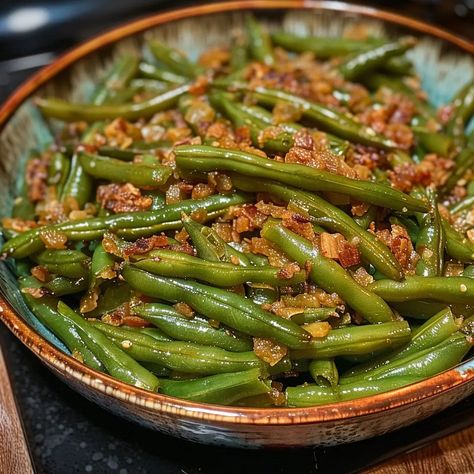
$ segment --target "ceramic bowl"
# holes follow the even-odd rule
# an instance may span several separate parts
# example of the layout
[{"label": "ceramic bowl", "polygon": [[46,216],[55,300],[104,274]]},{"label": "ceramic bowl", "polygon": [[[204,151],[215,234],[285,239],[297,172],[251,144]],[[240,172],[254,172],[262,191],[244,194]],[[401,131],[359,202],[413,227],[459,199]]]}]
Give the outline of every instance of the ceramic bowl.
[{"label": "ceramic bowl", "polygon": [[[29,149],[42,146],[51,138],[32,102],[33,95],[53,95],[77,101],[83,99],[114,58],[126,51],[137,51],[145,37],[157,36],[195,56],[204,49],[216,44],[228,42],[230,30],[241,26],[245,10],[252,10],[270,28],[281,28],[298,33],[337,36],[349,28],[367,27],[374,35],[383,34],[393,37],[409,33],[421,39],[410,55],[423,79],[423,85],[436,104],[449,100],[455,90],[474,75],[473,44],[430,26],[407,18],[367,8],[331,2],[248,1],[206,5],[159,14],[118,28],[93,39],[66,54],[31,78],[10,97],[0,110],[0,207],[2,215],[9,215],[19,172],[23,166]],[[0,262],[0,317],[12,332],[54,373],[75,390],[112,412],[159,431],[202,443],[242,447],[287,447],[317,445],[332,445],[360,440],[391,431],[427,417],[455,403],[474,392],[474,360],[467,361],[455,368],[422,382],[386,393],[358,400],[309,408],[289,409],[258,409],[226,407],[189,402],[149,392],[127,385],[83,365],[69,355],[63,344],[39,322],[24,304],[8,264]]]}]

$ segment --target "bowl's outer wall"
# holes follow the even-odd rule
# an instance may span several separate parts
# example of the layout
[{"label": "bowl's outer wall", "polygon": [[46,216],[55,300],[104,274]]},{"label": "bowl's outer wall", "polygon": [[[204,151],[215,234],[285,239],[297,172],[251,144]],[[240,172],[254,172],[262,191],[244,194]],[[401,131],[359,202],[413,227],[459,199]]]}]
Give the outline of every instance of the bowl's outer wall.
[{"label": "bowl's outer wall", "polygon": [[[1,302],[2,318],[14,333],[63,380],[85,396],[111,411],[160,431],[199,442],[243,447],[329,445],[359,440],[387,432],[419,420],[447,407],[474,392],[474,363],[467,362],[457,369],[418,385],[417,389],[404,389],[380,396],[318,408],[287,410],[255,410],[214,408],[145,393],[92,371],[56,350],[35,334],[12,312],[6,302]],[[281,9],[257,11],[258,17],[272,29],[281,27],[297,33],[337,36],[350,29],[363,26],[376,35],[384,34],[394,37],[408,33],[420,36],[420,42],[410,55],[422,77],[423,85],[437,105],[449,100],[455,90],[474,76],[474,59],[454,45],[420,34],[405,26],[385,23],[379,19],[357,15],[355,7],[347,6],[343,11],[283,9],[285,2],[251,2],[266,9],[277,4]],[[75,101],[85,100],[96,82],[117,56],[126,51],[138,52],[145,38],[156,36],[178,46],[194,57],[208,47],[228,42],[230,29],[241,27],[244,11],[229,11],[193,18],[189,9],[182,19],[160,25],[166,15],[157,16],[154,27],[92,52],[49,80],[36,90],[38,94],[58,96]],[[0,186],[7,191],[0,194],[0,206],[3,215],[8,215],[29,150],[42,147],[53,139],[42,119],[32,105],[30,99],[16,109],[0,133]],[[7,292],[3,281],[4,296],[29,325],[55,346],[64,350],[64,346],[21,305],[21,294],[10,287]],[[233,9],[238,10],[239,4],[215,5],[193,9],[194,14]],[[2,263],[0,279],[5,280],[6,266]],[[13,110],[0,110],[0,122],[3,114],[10,114]],[[114,38],[127,35],[117,33]]]}]

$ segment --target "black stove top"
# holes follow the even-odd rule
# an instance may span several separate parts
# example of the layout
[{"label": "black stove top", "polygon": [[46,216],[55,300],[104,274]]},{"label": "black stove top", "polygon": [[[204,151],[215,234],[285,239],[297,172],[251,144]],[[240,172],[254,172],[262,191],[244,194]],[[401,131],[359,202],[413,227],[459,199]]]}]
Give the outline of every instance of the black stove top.
[{"label": "black stove top", "polygon": [[[262,473],[351,473],[430,442],[451,432],[474,424],[473,397],[421,423],[371,440],[333,448],[320,448],[272,452],[264,455],[257,451],[245,451],[196,445],[155,433],[114,416],[89,402],[60,382],[24,347],[4,327],[0,325],[0,345],[4,351],[36,471],[40,474],[87,473],[104,473],[133,474],[148,473],[173,474]],[[92,35],[121,23],[159,10],[198,2],[177,2],[154,0],[114,0],[20,1],[2,0],[0,8],[0,100],[4,99],[9,93],[38,68],[50,62],[56,55]],[[460,35],[473,38],[474,0],[445,1],[441,0],[387,1],[369,3],[435,23]]]}]

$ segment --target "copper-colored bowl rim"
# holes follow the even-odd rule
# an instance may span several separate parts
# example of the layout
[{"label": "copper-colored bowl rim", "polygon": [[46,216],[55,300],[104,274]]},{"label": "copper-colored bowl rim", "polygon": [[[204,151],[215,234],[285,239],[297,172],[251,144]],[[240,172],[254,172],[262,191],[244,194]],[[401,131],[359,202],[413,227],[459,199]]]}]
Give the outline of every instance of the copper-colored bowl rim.
[{"label": "copper-colored bowl rim", "polygon": [[[13,309],[5,300],[0,299],[0,318],[15,335],[40,358],[45,360],[60,372],[66,372],[79,382],[87,383],[94,389],[145,408],[150,411],[156,411],[204,421],[216,421],[232,424],[248,424],[271,425],[304,424],[348,419],[385,411],[431,398],[474,380],[474,364],[469,360],[455,368],[418,383],[388,392],[356,400],[305,408],[257,408],[231,407],[191,402],[148,391],[131,386],[90,368],[59,350],[34,331]],[[126,24],[96,37],[78,46],[35,74],[12,94],[0,109],[0,131],[19,106],[42,85],[72,64],[97,50],[124,38],[162,24],[181,19],[243,9],[311,9],[348,12],[397,24],[446,41],[469,53],[474,53],[474,44],[436,27],[404,16],[367,7],[329,1],[249,0],[209,4],[165,12]]]}]

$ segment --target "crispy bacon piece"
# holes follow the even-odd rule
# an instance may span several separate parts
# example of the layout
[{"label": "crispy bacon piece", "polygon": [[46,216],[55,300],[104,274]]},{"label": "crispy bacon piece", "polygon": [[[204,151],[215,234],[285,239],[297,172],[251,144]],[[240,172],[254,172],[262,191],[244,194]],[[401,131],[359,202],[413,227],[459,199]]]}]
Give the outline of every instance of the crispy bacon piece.
[{"label": "crispy bacon piece", "polygon": [[136,212],[148,210],[152,204],[152,198],[148,196],[142,196],[141,191],[130,183],[121,184],[111,183],[111,184],[99,186],[97,190],[97,200],[101,203],[102,207],[115,213]]},{"label": "crispy bacon piece", "polygon": [[132,255],[138,255],[145,254],[149,252],[155,248],[165,248],[169,246],[168,236],[164,235],[154,235],[148,238],[143,237],[136,240],[136,241],[125,247],[123,251],[124,257],[128,257]]},{"label": "crispy bacon piece", "polygon": [[391,230],[385,229],[376,231],[375,234],[380,240],[388,246],[405,271],[409,272],[414,270],[416,263],[419,258],[413,247],[411,240],[405,228],[398,225],[391,225]]},{"label": "crispy bacon piece", "polygon": [[340,234],[330,234],[325,232],[320,235],[320,245],[322,254],[326,257],[337,260],[345,268],[359,264],[361,260],[360,252],[354,244],[350,243]]}]

